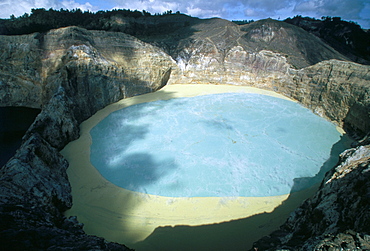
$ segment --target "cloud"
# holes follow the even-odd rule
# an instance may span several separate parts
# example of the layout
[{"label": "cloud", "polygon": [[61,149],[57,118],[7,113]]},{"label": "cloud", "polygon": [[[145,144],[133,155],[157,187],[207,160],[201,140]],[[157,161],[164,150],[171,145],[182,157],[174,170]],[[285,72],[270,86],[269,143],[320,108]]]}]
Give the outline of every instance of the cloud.
[{"label": "cloud", "polygon": [[168,10],[176,10],[180,7],[178,3],[170,1],[149,0],[141,0],[139,1],[133,1],[129,2],[125,1],[115,1],[116,3],[115,9],[123,9],[140,10],[145,10],[153,14],[156,13],[162,13]]},{"label": "cloud", "polygon": [[337,0],[308,0],[302,1],[297,2],[293,11],[300,13],[311,13],[317,16],[338,16],[344,19],[356,19],[360,18],[359,13],[365,8],[365,4],[364,0],[353,0],[349,1]]},{"label": "cloud", "polygon": [[269,13],[274,13],[279,10],[287,7],[291,5],[293,5],[292,4],[290,0],[246,0],[242,1],[243,5],[247,7],[247,8],[256,9]]},{"label": "cloud", "polygon": [[79,9],[84,10],[82,11],[89,10],[94,11],[94,9],[98,10],[100,8],[95,7],[91,4],[88,2],[87,2],[83,4],[78,3],[72,0],[66,1],[66,0],[61,2],[62,6],[66,6],[63,8],[68,9]]},{"label": "cloud", "polygon": [[99,7],[91,5],[88,1],[82,4],[74,1],[75,0],[65,0],[61,1],[57,0],[22,0],[16,1],[16,5],[14,0],[0,0],[0,18],[9,18],[12,14],[16,16],[20,16],[26,13],[30,13],[31,9],[42,8],[48,9],[51,8],[58,10],[62,8],[67,9],[74,9],[78,8],[82,10],[88,10],[95,11],[99,10]]},{"label": "cloud", "polygon": [[254,17],[260,16],[267,17],[276,14],[277,10],[285,8],[290,5],[293,5],[287,0],[242,0],[238,1],[222,0],[205,1],[197,0],[184,1],[184,0],[167,1],[159,0],[141,0],[133,1],[115,0],[116,3],[115,8],[119,8],[137,10],[146,10],[153,14],[156,13],[162,13],[168,10],[177,11],[194,16],[202,18],[216,17],[220,17],[228,19],[244,18],[253,16]]},{"label": "cloud", "polygon": [[212,17],[216,16],[221,17],[225,11],[223,5],[225,1],[221,0],[216,0],[211,2],[197,1],[199,0],[191,1],[180,1],[182,0],[174,1],[150,0],[143,0],[127,2],[127,1],[116,0],[116,6],[113,8],[118,8],[136,10],[145,10],[153,14],[158,13],[162,13],[168,10],[177,11],[201,18]]},{"label": "cloud", "polygon": [[[194,16],[202,18],[219,17],[236,20],[237,19],[254,19],[256,20],[270,17],[278,19],[279,18],[283,19],[297,15],[310,16],[316,18],[320,18],[323,16],[339,16],[346,20],[353,20],[366,22],[366,16],[370,16],[368,0],[240,0],[236,1],[230,0],[214,0],[210,1],[194,0],[176,0],[172,1],[160,0],[135,0],[131,1],[121,0],[111,0],[117,3],[115,7],[129,9],[146,10],[152,13],[162,13],[167,10],[177,11]],[[366,11],[366,15],[360,14]]]}]

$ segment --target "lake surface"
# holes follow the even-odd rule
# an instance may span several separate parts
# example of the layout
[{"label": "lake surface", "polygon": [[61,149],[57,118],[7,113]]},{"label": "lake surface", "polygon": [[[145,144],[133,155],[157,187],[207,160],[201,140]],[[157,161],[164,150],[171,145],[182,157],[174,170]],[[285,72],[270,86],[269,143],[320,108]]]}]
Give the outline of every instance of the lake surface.
[{"label": "lake surface", "polygon": [[342,136],[333,124],[311,112],[297,103],[284,99],[253,93],[224,93],[149,102],[134,105],[111,113],[90,131],[92,138],[90,161],[103,177],[117,186],[136,192],[171,197],[260,197],[281,195],[305,189],[320,181],[327,169],[333,167],[337,161],[338,153],[345,149],[348,142],[341,143]]}]

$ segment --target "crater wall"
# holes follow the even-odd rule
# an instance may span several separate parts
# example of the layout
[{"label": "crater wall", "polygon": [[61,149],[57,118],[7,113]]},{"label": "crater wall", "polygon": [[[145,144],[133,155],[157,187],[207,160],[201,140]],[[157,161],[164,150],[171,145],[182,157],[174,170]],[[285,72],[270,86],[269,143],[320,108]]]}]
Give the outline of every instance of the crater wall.
[{"label": "crater wall", "polygon": [[[361,137],[359,145],[369,144],[368,136],[370,130],[369,67],[349,62],[336,60],[325,61],[302,69],[294,69],[283,54],[266,50],[251,52],[242,45],[224,46],[214,43],[220,40],[208,40],[204,43],[189,43],[179,51],[174,59],[159,48],[143,42],[127,34],[85,30],[75,27],[68,27],[41,34],[18,36],[0,36],[0,106],[21,106],[43,108],[23,138],[23,143],[15,155],[0,171],[1,192],[0,197],[0,241],[6,245],[20,249],[27,248],[52,249],[58,247],[82,247],[94,249],[126,249],[126,247],[107,242],[100,238],[85,235],[76,219],[67,219],[61,214],[72,205],[71,190],[66,173],[68,164],[59,152],[66,144],[79,136],[79,124],[103,107],[123,98],[155,91],[167,84],[186,83],[199,83],[249,85],[278,92],[293,98],[314,111]],[[348,151],[354,154],[361,150],[361,158],[349,158],[348,152],[337,167],[351,168],[351,175],[361,175],[358,166],[367,171],[369,147],[363,146]],[[321,185],[330,192],[337,188],[330,184],[340,184],[348,177],[342,170],[343,178]],[[314,206],[304,206],[299,212],[309,219],[317,216],[304,213],[318,206],[317,202]],[[288,223],[290,234],[294,232],[297,219],[293,217]],[[350,207],[353,213],[362,210],[363,203]],[[351,191],[358,187],[343,182]],[[334,234],[338,234],[343,228],[332,228]],[[352,219],[341,213],[343,222]],[[312,236],[325,233],[318,231],[310,231]],[[333,200],[324,207],[336,207]],[[340,224],[330,219],[327,224]],[[354,226],[352,231],[364,231]],[[300,245],[311,236],[305,236]],[[369,217],[366,212],[360,217]],[[361,181],[369,188],[367,181]],[[317,196],[323,196],[320,189]],[[340,212],[348,209],[341,207]]]}]

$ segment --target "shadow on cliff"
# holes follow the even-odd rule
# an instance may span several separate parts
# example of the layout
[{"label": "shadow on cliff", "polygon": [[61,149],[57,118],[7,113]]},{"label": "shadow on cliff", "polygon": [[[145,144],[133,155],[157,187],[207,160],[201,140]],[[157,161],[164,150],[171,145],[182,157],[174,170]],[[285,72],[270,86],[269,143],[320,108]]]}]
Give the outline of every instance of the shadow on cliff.
[{"label": "shadow on cliff", "polygon": [[40,110],[38,109],[23,107],[0,107],[0,167],[4,166],[7,162],[15,153],[17,149],[21,146],[22,138],[29,127],[40,112]]},{"label": "shadow on cliff", "polygon": [[343,120],[344,124],[343,128],[344,127],[353,138],[360,142],[357,143],[362,144],[368,141],[370,134],[369,135],[370,129],[370,107],[364,99],[366,95],[365,95],[358,98],[357,99],[359,102],[352,105]]},{"label": "shadow on cliff", "polygon": [[[351,140],[347,136],[343,136],[339,141],[332,146],[330,157],[322,166],[319,173],[313,177],[305,177],[295,179],[292,191],[287,199],[270,213],[262,213],[246,218],[208,225],[195,226],[179,225],[174,227],[168,226],[160,227],[156,228],[154,232],[144,240],[135,244],[132,248],[139,250],[189,250],[189,248],[196,250],[247,250],[252,248],[253,243],[276,230],[285,222],[291,212],[300,205],[305,200],[313,195],[316,191],[325,173],[337,163],[339,154],[349,146]],[[313,182],[317,184],[305,190],[301,190],[305,185],[314,183]],[[265,250],[262,247],[258,250]]]}]

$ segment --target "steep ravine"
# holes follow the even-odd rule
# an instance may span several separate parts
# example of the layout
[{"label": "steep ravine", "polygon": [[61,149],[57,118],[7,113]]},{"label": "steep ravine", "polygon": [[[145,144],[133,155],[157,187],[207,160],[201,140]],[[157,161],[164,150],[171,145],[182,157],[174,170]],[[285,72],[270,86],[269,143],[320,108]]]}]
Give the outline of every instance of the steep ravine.
[{"label": "steep ravine", "polygon": [[[74,218],[66,219],[62,213],[72,205],[71,190],[66,173],[68,163],[59,152],[66,144],[79,137],[79,124],[100,109],[120,99],[154,91],[166,84],[187,83],[204,83],[250,85],[279,92],[297,100],[317,113],[344,127],[361,141],[358,147],[347,151],[343,156],[337,168],[328,173],[316,195],[301,206],[288,220],[279,232],[256,243],[260,250],[285,246],[294,250],[323,246],[328,242],[339,243],[344,238],[354,245],[365,245],[369,242],[368,231],[364,226],[369,225],[369,214],[366,210],[369,205],[369,162],[370,150],[368,137],[370,130],[370,67],[338,60],[329,60],[301,69],[293,69],[284,55],[267,50],[252,52],[242,43],[238,45],[227,45],[220,55],[220,46],[213,43],[221,40],[225,33],[211,34],[214,40],[208,40],[211,47],[189,43],[178,52],[179,57],[174,60],[159,48],[148,44],[126,34],[97,31],[88,31],[74,26],[51,31],[47,33],[12,37],[0,36],[0,106],[22,106],[42,108],[41,112],[23,138],[22,145],[14,156],[0,171],[0,241],[5,250],[61,250],[66,249],[125,250],[125,246],[106,242],[104,239],[84,234],[82,227]],[[186,62],[180,59],[186,52],[189,56]]]}]

